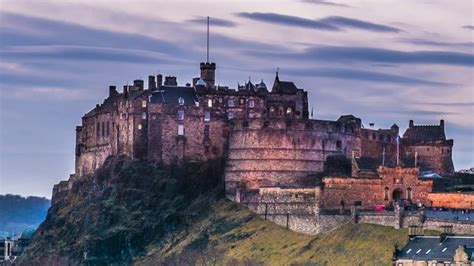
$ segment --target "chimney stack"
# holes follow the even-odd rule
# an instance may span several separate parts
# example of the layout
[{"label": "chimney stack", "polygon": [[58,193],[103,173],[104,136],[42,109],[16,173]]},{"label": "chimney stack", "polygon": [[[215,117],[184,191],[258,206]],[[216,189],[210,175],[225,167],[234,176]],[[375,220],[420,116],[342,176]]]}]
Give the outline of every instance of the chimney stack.
[{"label": "chimney stack", "polygon": [[157,88],[158,88],[158,87],[163,85],[163,76],[162,74],[158,74],[156,77],[156,82],[157,86],[156,84]]},{"label": "chimney stack", "polygon": [[409,128],[415,127],[414,126],[414,121],[413,120],[409,120]]},{"label": "chimney stack", "polygon": [[118,93],[116,89],[116,86],[111,85],[110,87],[109,85],[109,97],[111,97],[117,95]]},{"label": "chimney stack", "polygon": [[444,121],[442,118],[440,121],[440,125],[443,129],[444,127]]},{"label": "chimney stack", "polygon": [[124,85],[123,88],[124,97],[127,98],[128,96],[128,85]]},{"label": "chimney stack", "polygon": [[166,76],[165,79],[164,85],[167,86],[177,86],[177,78],[174,76]]},{"label": "chimney stack", "polygon": [[153,75],[149,75],[148,78],[148,89],[152,91],[156,89],[156,85],[155,76]]},{"label": "chimney stack", "polygon": [[133,85],[134,83],[133,87],[134,85],[135,89],[142,90],[144,89],[144,81],[142,80],[134,80]]}]

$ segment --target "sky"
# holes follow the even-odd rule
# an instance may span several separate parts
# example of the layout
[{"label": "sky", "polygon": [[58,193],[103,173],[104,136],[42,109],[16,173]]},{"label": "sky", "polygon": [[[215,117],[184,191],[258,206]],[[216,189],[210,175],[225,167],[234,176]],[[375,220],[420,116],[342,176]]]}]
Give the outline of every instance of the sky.
[{"label": "sky", "polygon": [[403,133],[412,118],[416,124],[439,124],[440,119],[446,120],[446,137],[454,139],[454,162],[456,170],[474,167],[474,1],[383,0],[373,1],[300,0],[288,1],[84,1],[0,0],[0,194],[7,193],[51,197],[52,186],[74,173],[74,149],[75,129],[84,114],[107,96],[109,85],[121,86],[140,78],[146,80],[149,74],[177,75],[179,84],[184,84],[199,76],[199,63],[206,60],[206,17],[211,16],[210,60],[217,63],[216,83],[233,87],[250,79],[255,83],[262,79],[271,87],[277,67],[281,80],[290,80],[309,92],[310,109],[314,109],[314,118],[336,120],[341,114],[353,114],[361,118],[366,127],[373,122],[376,128],[387,128],[396,122]]}]

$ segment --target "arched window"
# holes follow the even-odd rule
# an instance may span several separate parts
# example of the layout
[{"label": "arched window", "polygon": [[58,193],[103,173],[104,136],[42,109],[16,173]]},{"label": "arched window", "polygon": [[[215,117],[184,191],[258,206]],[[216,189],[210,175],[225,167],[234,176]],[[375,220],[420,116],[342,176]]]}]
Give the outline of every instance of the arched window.
[{"label": "arched window", "polygon": [[292,114],[292,108],[290,107],[288,107],[286,111],[286,115],[289,116],[293,115]]},{"label": "arched window", "polygon": [[342,143],[339,139],[337,142],[336,140],[336,147],[339,151],[342,147]]},{"label": "arched window", "polygon": [[275,117],[275,107],[271,106],[273,107],[270,107],[269,111],[270,115],[270,117]]},{"label": "arched window", "polygon": [[407,188],[407,200],[410,201],[412,200],[412,188],[408,187],[410,188]]},{"label": "arched window", "polygon": [[389,200],[389,188],[387,187],[385,187],[384,192],[384,200],[387,201]]}]

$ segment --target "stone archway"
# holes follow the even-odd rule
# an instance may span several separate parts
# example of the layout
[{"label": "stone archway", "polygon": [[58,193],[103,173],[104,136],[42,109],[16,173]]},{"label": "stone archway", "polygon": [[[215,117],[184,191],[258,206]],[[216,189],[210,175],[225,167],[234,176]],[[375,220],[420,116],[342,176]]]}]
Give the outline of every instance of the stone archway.
[{"label": "stone archway", "polygon": [[393,190],[392,195],[392,199],[395,203],[396,202],[402,199],[403,195],[403,191],[401,189],[397,188]]}]

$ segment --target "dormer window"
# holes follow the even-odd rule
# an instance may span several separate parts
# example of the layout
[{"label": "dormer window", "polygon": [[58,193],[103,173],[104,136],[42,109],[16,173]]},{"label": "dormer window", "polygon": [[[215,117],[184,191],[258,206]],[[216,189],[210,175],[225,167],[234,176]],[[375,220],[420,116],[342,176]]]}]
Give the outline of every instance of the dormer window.
[{"label": "dormer window", "polygon": [[205,112],[204,121],[206,121],[207,122],[211,120],[211,116],[209,111],[207,111]]},{"label": "dormer window", "polygon": [[178,101],[179,105],[184,105],[185,101],[184,103],[184,98],[180,97],[179,97]]}]

